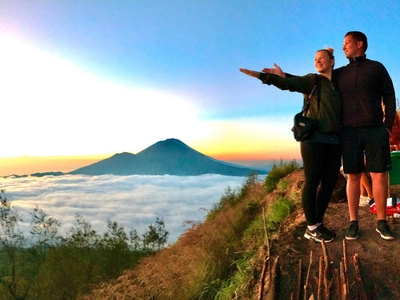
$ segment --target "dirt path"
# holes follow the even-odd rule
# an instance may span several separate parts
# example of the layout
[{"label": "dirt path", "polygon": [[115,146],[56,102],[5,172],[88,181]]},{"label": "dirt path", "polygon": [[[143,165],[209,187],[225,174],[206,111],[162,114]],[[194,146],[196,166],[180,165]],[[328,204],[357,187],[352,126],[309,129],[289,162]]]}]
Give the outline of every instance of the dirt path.
[{"label": "dirt path", "polygon": [[[326,213],[325,222],[326,226],[336,231],[338,237],[330,243],[325,244],[332,273],[340,272],[340,264],[345,256],[349,263],[348,275],[349,279],[348,287],[349,291],[349,299],[362,299],[358,286],[356,272],[353,262],[355,255],[359,256],[362,285],[368,299],[400,299],[400,263],[398,258],[400,253],[400,218],[387,218],[396,238],[394,241],[384,241],[376,231],[376,215],[369,213],[369,204],[359,208],[359,216],[360,234],[357,240],[343,242],[345,232],[349,224],[347,202],[330,204]],[[296,209],[281,225],[278,239],[274,242],[273,246],[278,254],[281,267],[280,281],[278,293],[281,299],[291,299],[290,294],[296,291],[298,284],[298,271],[299,261],[301,258],[303,273],[306,273],[310,260],[310,252],[312,252],[312,262],[309,283],[317,290],[319,274],[319,260],[323,255],[323,250],[320,243],[307,240],[303,237],[306,225],[302,209]],[[347,250],[344,255],[344,245]],[[310,294],[312,289],[308,289]],[[334,295],[332,299],[337,299]],[[337,288],[333,286],[332,290]]]}]

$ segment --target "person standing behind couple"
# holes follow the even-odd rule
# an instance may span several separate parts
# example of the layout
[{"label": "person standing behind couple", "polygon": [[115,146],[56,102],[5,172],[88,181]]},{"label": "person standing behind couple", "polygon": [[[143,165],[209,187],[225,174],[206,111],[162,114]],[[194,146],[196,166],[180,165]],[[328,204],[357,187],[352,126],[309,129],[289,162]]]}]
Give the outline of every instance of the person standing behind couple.
[{"label": "person standing behind couple", "polygon": [[[358,211],[360,196],[360,184],[361,176],[366,170],[371,175],[374,200],[377,208],[377,223],[376,230],[384,240],[393,240],[394,236],[386,220],[386,206],[388,195],[388,172],[391,168],[391,161],[389,139],[396,113],[396,106],[395,93],[392,81],[385,67],[379,62],[367,59],[365,53],[368,47],[367,37],[364,33],[357,31],[350,31],[344,36],[343,51],[349,60],[349,64],[333,71],[332,80],[338,88],[343,101],[342,118],[343,162],[344,172],[348,175],[347,188],[347,193],[350,225],[345,234],[346,240],[356,240],[359,235]],[[276,64],[274,68],[264,68],[263,72],[286,76]],[[382,103],[384,106],[385,112],[382,111]],[[364,155],[367,160],[364,165]]]},{"label": "person standing behind couple", "polygon": [[300,143],[305,177],[305,182],[302,193],[302,205],[307,223],[307,227],[303,237],[311,240],[329,242],[337,236],[335,232],[324,226],[323,219],[337,181],[341,163],[341,148],[338,134],[340,130],[340,120],[341,102],[339,93],[333,86],[331,79],[334,62],[333,49],[324,49],[316,51],[314,65],[320,75],[308,74],[304,76],[289,78],[285,78],[272,74],[268,74],[241,68],[240,71],[250,76],[260,79],[263,83],[275,86],[283,90],[303,93],[306,97],[311,93],[310,106],[307,112],[307,116],[318,121],[318,128],[308,140]]}]

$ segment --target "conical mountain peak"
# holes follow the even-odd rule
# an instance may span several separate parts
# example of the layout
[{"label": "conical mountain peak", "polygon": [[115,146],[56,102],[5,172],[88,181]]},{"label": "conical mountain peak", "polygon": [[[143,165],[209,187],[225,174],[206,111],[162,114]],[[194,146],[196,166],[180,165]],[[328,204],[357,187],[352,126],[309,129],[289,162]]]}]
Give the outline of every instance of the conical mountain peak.
[{"label": "conical mountain peak", "polygon": [[171,138],[166,140],[157,142],[135,155],[127,152],[116,154],[111,157],[88,166],[73,171],[69,174],[103,175],[103,174],[126,175],[170,175],[189,176],[207,174],[217,174],[233,176],[247,176],[252,173],[256,172],[260,174],[264,174],[268,172],[225,163],[214,159],[203,154],[191,148],[180,140]]}]

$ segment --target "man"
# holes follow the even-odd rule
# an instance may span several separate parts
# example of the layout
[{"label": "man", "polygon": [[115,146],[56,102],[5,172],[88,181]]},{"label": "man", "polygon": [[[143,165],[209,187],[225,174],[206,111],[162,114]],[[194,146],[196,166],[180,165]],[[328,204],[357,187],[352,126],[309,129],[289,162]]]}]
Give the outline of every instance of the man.
[{"label": "man", "polygon": [[[377,209],[377,225],[376,230],[383,239],[390,240],[395,239],[386,221],[386,204],[388,196],[388,171],[391,167],[389,138],[395,117],[396,109],[395,93],[392,81],[386,69],[381,63],[367,59],[365,53],[368,46],[367,37],[361,31],[350,31],[344,37],[343,51],[349,60],[349,64],[334,71],[335,82],[342,97],[343,155],[343,163],[344,171],[348,176],[347,191],[350,225],[345,235],[347,240],[354,240],[358,238],[359,229],[358,222],[358,210],[360,195],[360,180],[364,171],[370,172],[374,198]],[[382,101],[385,109],[384,113],[382,109]],[[366,162],[364,166],[364,155]]]},{"label": "man", "polygon": [[[373,190],[373,195],[377,211],[377,225],[376,230],[384,240],[393,240],[394,236],[389,227],[386,220],[386,206],[388,195],[388,171],[391,167],[391,161],[389,141],[390,132],[394,122],[396,111],[395,93],[392,81],[386,69],[381,63],[367,59],[365,53],[368,46],[367,37],[360,31],[349,31],[344,38],[343,50],[350,63],[343,67],[334,70],[332,80],[340,92],[342,99],[343,156],[343,165],[344,171],[348,176],[347,191],[350,225],[345,235],[346,240],[354,240],[358,238],[359,231],[358,218],[358,209],[360,197],[360,180],[364,171],[370,172]],[[276,64],[274,68],[263,68],[263,72],[286,76]]]}]

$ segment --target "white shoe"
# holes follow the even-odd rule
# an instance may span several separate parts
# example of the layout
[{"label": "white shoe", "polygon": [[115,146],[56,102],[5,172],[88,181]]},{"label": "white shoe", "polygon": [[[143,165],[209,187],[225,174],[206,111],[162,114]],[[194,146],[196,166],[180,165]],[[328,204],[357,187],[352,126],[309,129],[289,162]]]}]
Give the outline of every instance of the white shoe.
[{"label": "white shoe", "polygon": [[369,205],[369,201],[372,199],[367,196],[363,196],[361,195],[360,197],[359,206],[365,206]]}]

